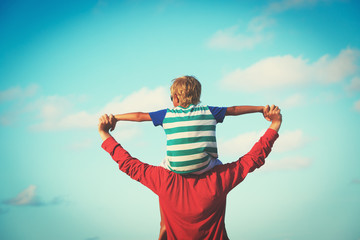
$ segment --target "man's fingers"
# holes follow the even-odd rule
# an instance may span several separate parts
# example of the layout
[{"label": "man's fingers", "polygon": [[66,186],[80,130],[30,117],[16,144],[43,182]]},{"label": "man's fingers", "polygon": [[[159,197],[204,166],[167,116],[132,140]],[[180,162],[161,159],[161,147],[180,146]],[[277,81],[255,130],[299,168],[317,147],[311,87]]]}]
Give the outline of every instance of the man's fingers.
[{"label": "man's fingers", "polygon": [[271,121],[279,115],[281,115],[280,112],[281,112],[279,107],[273,104],[272,106],[271,104],[269,111],[264,114],[264,116],[267,120]]},{"label": "man's fingers", "polygon": [[278,106],[274,105],[271,105],[270,110],[269,112],[273,112],[278,110],[279,109]]},{"label": "man's fingers", "polygon": [[101,123],[104,123],[104,115],[102,115],[99,119],[100,124]]}]

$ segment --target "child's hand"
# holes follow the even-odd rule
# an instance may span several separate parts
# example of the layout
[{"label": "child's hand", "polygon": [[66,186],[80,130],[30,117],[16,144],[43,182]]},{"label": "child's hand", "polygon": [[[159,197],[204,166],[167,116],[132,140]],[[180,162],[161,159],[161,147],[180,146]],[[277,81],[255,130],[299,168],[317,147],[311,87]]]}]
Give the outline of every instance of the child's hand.
[{"label": "child's hand", "polygon": [[267,121],[271,121],[272,120],[268,117],[270,109],[269,105],[266,105],[263,109],[263,115],[264,117]]}]

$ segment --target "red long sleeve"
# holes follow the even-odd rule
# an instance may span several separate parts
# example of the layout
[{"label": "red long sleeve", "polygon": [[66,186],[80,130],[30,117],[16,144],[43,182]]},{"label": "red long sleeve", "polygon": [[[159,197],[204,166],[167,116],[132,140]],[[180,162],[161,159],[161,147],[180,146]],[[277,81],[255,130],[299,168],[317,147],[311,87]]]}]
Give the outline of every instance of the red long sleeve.
[{"label": "red long sleeve", "polygon": [[133,157],[118,143],[116,141],[112,136],[103,142],[102,148],[109,153],[115,162],[117,162],[120,170],[131,177],[133,179],[141,183],[150,189],[156,194],[158,194],[160,188],[162,183],[160,179],[165,174],[169,171],[161,167],[154,166],[144,163]]},{"label": "red long sleeve", "polygon": [[253,172],[257,168],[261,167],[265,163],[265,159],[269,154],[275,141],[278,137],[278,133],[274,130],[269,128],[261,138],[255,144],[250,151],[238,160],[238,161],[227,164],[220,166],[218,172],[221,173],[220,179],[223,181],[222,184],[225,192],[228,192],[244,180],[248,173]]},{"label": "red long sleeve", "polygon": [[269,128],[266,132],[247,154],[240,158],[236,161],[228,164],[216,166],[210,171],[200,175],[180,175],[162,168],[149,165],[141,162],[133,157],[125,150],[112,137],[105,140],[102,146],[112,157],[119,164],[119,169],[127,174],[132,178],[140,182],[149,188],[158,195],[165,225],[168,239],[228,239],[225,227],[225,214],[227,193],[244,179],[248,173],[253,171],[264,164],[264,160],[270,152],[274,142],[278,136],[277,132]]}]

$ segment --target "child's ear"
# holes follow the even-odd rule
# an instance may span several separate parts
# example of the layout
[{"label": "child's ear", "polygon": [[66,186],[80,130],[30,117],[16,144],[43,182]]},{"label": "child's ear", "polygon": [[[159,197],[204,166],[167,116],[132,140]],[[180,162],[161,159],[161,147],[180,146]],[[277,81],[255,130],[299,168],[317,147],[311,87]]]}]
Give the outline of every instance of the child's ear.
[{"label": "child's ear", "polygon": [[179,99],[176,93],[175,95],[174,93],[173,98],[173,103],[174,107],[177,107],[179,104]]}]

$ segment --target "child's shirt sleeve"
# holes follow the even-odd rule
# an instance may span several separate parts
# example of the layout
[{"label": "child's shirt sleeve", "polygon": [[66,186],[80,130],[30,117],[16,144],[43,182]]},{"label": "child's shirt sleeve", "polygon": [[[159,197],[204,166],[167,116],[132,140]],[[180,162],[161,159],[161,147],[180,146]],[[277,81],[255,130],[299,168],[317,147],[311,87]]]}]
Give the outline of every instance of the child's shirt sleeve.
[{"label": "child's shirt sleeve", "polygon": [[167,112],[167,109],[163,109],[163,110],[156,111],[154,112],[150,112],[149,114],[151,118],[154,125],[154,126],[158,126],[161,125],[162,127],[163,121]]},{"label": "child's shirt sleeve", "polygon": [[228,107],[218,107],[208,106],[208,107],[215,119],[216,119],[217,123],[222,123],[225,117],[226,112],[227,108]]}]

